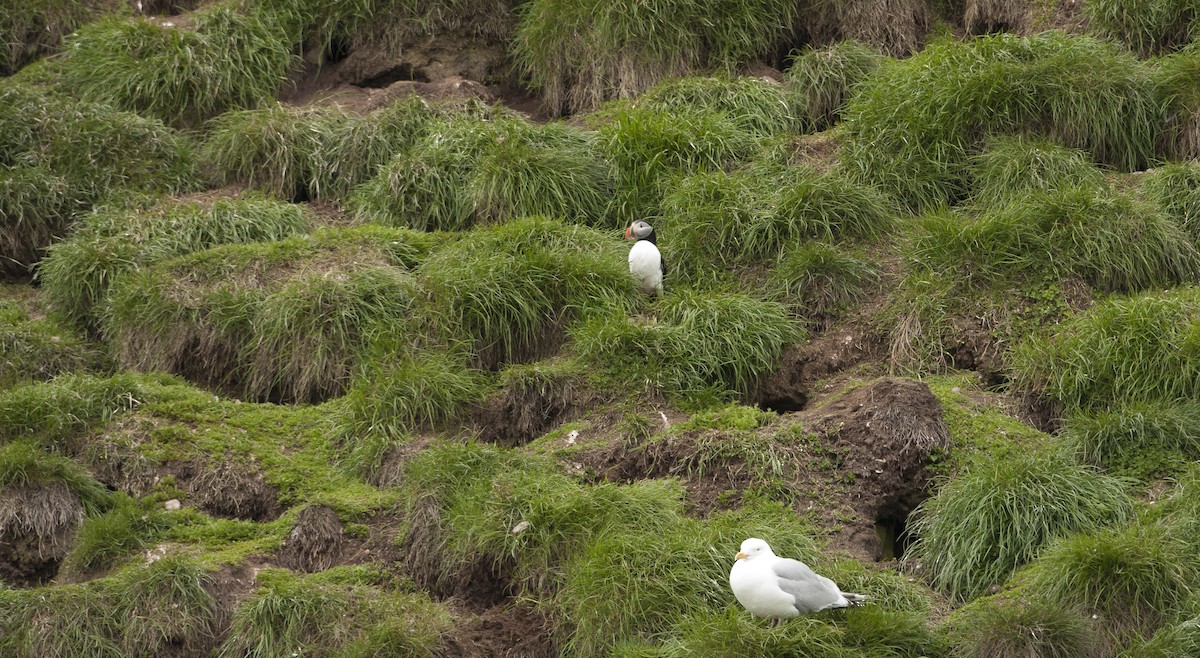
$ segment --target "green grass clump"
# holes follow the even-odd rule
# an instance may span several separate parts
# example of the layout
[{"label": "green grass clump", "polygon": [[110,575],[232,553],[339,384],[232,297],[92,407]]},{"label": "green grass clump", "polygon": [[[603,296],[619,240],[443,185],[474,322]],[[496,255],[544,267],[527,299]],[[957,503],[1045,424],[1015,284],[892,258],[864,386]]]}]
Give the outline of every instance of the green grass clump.
[{"label": "green grass clump", "polygon": [[818,131],[829,128],[842,117],[843,112],[856,87],[878,68],[884,57],[878,50],[870,45],[850,39],[841,41],[822,49],[807,48],[795,57],[787,71],[788,79],[795,89],[798,103],[803,109],[801,114],[813,130]]},{"label": "green grass clump", "polygon": [[316,401],[340,394],[348,383],[358,354],[378,331],[407,325],[417,285],[410,269],[429,250],[433,240],[424,234],[375,226],[323,230],[278,242],[222,246],[167,260],[124,276],[114,284],[104,323],[104,332],[114,344],[117,359],[128,368],[176,372],[245,397],[262,400]]},{"label": "green grass clump", "polygon": [[1195,244],[1200,244],[1200,163],[1171,163],[1150,171],[1146,177],[1144,188],[1147,198],[1183,229]]},{"label": "green grass clump", "polygon": [[1144,481],[1157,477],[1174,475],[1188,463],[1200,459],[1200,405],[1192,401],[1174,403],[1155,402],[1126,405],[1092,412],[1078,412],[1067,418],[1062,434],[1066,444],[1076,449],[1084,461],[1104,467],[1107,472],[1132,476]]},{"label": "green grass clump", "polygon": [[301,207],[270,200],[253,193],[246,193],[236,197],[223,197],[210,201],[161,200],[156,203],[112,204],[100,207],[83,217],[71,237],[52,246],[47,256],[39,265],[39,276],[51,310],[77,327],[94,331],[98,328],[98,315],[115,280],[123,274],[168,258],[203,250],[217,245],[280,240],[306,230],[310,222]]},{"label": "green grass clump", "polygon": [[89,3],[81,3],[74,0],[37,0],[33,2],[17,3],[10,0],[4,4],[0,17],[0,76],[9,76],[27,64],[59,47],[64,37],[72,32],[95,14],[95,8]]},{"label": "green grass clump", "polygon": [[1136,635],[1151,635],[1177,610],[1186,603],[1198,583],[1200,565],[1191,546],[1177,537],[1164,525],[1141,522],[1116,532],[1092,530],[1061,538],[1050,545],[1025,574],[1030,589],[1045,600],[1061,606],[1080,608],[1088,614],[1098,615],[1100,625],[1116,642],[1125,642]]},{"label": "green grass clump", "polygon": [[190,26],[142,18],[104,18],[80,29],[70,40],[69,56],[65,66],[64,87],[89,98],[160,120],[170,125],[194,127],[205,119],[230,109],[254,106],[271,97],[283,85],[296,58],[292,48],[275,24],[243,12],[233,5],[222,5],[192,13]]},{"label": "green grass clump", "polygon": [[469,367],[469,357],[450,351],[413,351],[402,338],[386,337],[380,339],[372,348],[350,386],[340,412],[338,424],[347,436],[360,438],[375,434],[381,434],[395,440],[406,438],[409,433],[422,428],[435,427],[461,416],[474,405],[480,403],[489,387],[488,379],[481,373]]},{"label": "green grass clump", "polygon": [[78,497],[85,514],[94,514],[108,507],[108,491],[83,468],[61,454],[47,453],[31,440],[16,440],[0,446],[0,492],[61,482]]},{"label": "green grass clump", "polygon": [[171,554],[147,565],[130,568],[110,577],[80,585],[66,585],[0,593],[0,608],[8,613],[0,617],[0,653],[17,658],[36,658],[42,656],[94,656],[98,658],[115,658],[134,655],[161,655],[171,652],[186,652],[191,655],[202,655],[214,649],[217,627],[217,602],[207,589],[212,583],[212,576],[188,557]]},{"label": "green grass clump", "polygon": [[1190,286],[1169,291],[1106,299],[1049,331],[1030,336],[1014,347],[1011,364],[1013,381],[1018,389],[1057,400],[1069,411],[1076,409],[1100,409],[1124,403],[1194,400],[1200,390],[1200,360],[1195,356],[1199,338],[1196,328],[1200,317],[1200,291]]},{"label": "green grass clump", "polygon": [[434,301],[431,311],[435,322],[450,334],[473,342],[480,363],[488,367],[542,356],[562,339],[562,330],[581,318],[616,310],[623,314],[631,310],[639,299],[621,242],[599,231],[543,218],[527,218],[471,231],[457,241],[433,253],[420,268],[420,278]]},{"label": "green grass clump", "polygon": [[72,212],[82,204],[82,199],[71,190],[68,180],[41,166],[31,167],[9,167],[0,165],[0,253],[0,272],[20,273],[39,260],[46,246],[50,244],[67,228]]},{"label": "green grass clump", "polygon": [[910,247],[913,258],[923,266],[977,283],[1013,280],[1018,275],[1040,274],[1055,280],[1077,276],[1100,290],[1112,292],[1142,290],[1194,281],[1200,273],[1200,254],[1177,224],[1148,205],[1124,195],[1087,188],[1074,188],[1043,193],[1034,193],[970,220],[953,213],[937,213],[923,219]]},{"label": "green grass clump", "polygon": [[1188,615],[1182,620],[1165,626],[1152,636],[1140,642],[1135,642],[1120,654],[1120,658],[1172,658],[1176,656],[1196,655],[1200,654],[1200,615]]},{"label": "green grass clump", "polygon": [[31,435],[59,446],[74,433],[104,422],[114,415],[134,408],[146,400],[145,379],[133,375],[121,374],[106,378],[80,374],[63,374],[48,382],[38,382],[0,392],[0,440],[8,440],[24,435]]},{"label": "green grass clump", "polygon": [[839,315],[861,301],[879,284],[881,276],[879,266],[866,256],[822,242],[812,242],[797,246],[781,256],[769,276],[767,286],[774,291],[774,298],[794,309],[796,314],[808,320],[819,324]]},{"label": "green grass clump", "polygon": [[381,168],[376,176],[356,190],[348,202],[359,220],[427,230],[456,230],[466,228],[478,221],[503,221],[527,215],[539,215],[594,225],[603,224],[613,189],[613,175],[593,132],[579,130],[560,124],[537,126],[500,114],[484,122],[469,112],[432,124],[423,139]]},{"label": "green grass clump", "polygon": [[638,98],[638,106],[674,111],[699,111],[724,113],[739,127],[759,137],[766,137],[778,134],[799,132],[802,127],[791,97],[781,85],[758,78],[742,77],[686,77],[667,80],[648,90]]},{"label": "green grass clump", "polygon": [[1064,147],[1042,139],[1017,136],[1000,136],[991,141],[987,149],[973,158],[972,177],[974,181],[972,199],[977,206],[985,208],[1019,199],[1030,193],[1077,187],[1084,188],[1099,188],[1103,181],[1103,172],[1092,163],[1089,155],[1086,151]]},{"label": "green grass clump", "polygon": [[1097,639],[1091,626],[1080,611],[1060,602],[1038,598],[1026,601],[995,597],[981,600],[961,609],[949,620],[952,631],[949,635],[955,647],[955,656],[966,658],[985,658],[1031,656],[1043,658],[1073,658],[1077,656],[1094,655],[1097,648]]},{"label": "green grass clump", "polygon": [[724,113],[691,109],[670,109],[619,102],[611,105],[598,114],[606,119],[599,128],[604,151],[617,170],[617,187],[613,211],[620,224],[658,214],[658,205],[669,190],[675,177],[708,171],[718,171],[750,159],[757,153],[759,141],[754,134],[740,127],[735,119]]},{"label": "green grass clump", "polygon": [[95,346],[50,320],[44,319],[32,320],[24,309],[12,302],[0,299],[0,389],[23,383],[48,380],[62,373],[77,371],[102,371],[109,367],[105,355]]},{"label": "green grass clump", "polygon": [[798,17],[798,6],[779,0],[753,0],[719,5],[695,0],[672,0],[660,6],[646,6],[624,0],[605,0],[598,4],[577,1],[561,2],[534,0],[523,5],[512,49],[515,62],[554,113],[592,110],[608,99],[634,97],[664,79],[714,69],[731,75],[737,68],[773,51],[779,39],[792,30]]},{"label": "green grass clump", "polygon": [[1088,19],[1089,30],[1100,36],[1124,44],[1143,57],[1159,56],[1190,43],[1196,35],[1197,21],[1200,17],[1200,4],[1193,0],[1093,0],[1083,5],[1083,10]]},{"label": "green grass clump", "polygon": [[364,567],[339,567],[302,578],[280,569],[263,570],[258,575],[259,589],[235,609],[229,634],[217,655],[224,657],[267,658],[294,654],[365,656],[394,655],[415,656],[433,656],[450,624],[449,612],[423,594],[408,592],[387,576]]},{"label": "green grass clump", "polygon": [[372,178],[393,156],[414,144],[436,118],[446,112],[413,95],[362,117],[333,106],[295,107],[272,103],[260,108],[229,111],[211,120],[208,125],[210,132],[201,155],[212,178],[220,183],[243,182],[284,200],[344,199],[354,187]]},{"label": "green grass clump", "polygon": [[112,495],[111,508],[106,513],[85,519],[77,534],[74,542],[62,565],[61,573],[86,576],[95,572],[109,569],[138,550],[153,544],[172,523],[166,514],[155,502],[139,502],[122,493]]},{"label": "green grass clump", "polygon": [[1165,114],[1165,125],[1159,140],[1159,151],[1166,157],[1181,160],[1190,160],[1200,157],[1200,84],[1200,48],[1192,45],[1159,61],[1152,74],[1157,100]]},{"label": "green grass clump", "polygon": [[966,198],[970,191],[971,158],[980,151],[989,135],[1041,133],[1068,147],[1088,150],[1094,160],[1124,171],[1140,170],[1152,159],[1162,116],[1146,65],[1112,45],[1086,37],[1074,37],[1055,31],[1032,36],[990,35],[964,42],[942,41],[905,60],[887,61],[859,87],[845,114],[844,165],[853,176],[880,186],[912,210],[925,211]]},{"label": "green grass clump", "polygon": [[784,347],[804,339],[804,332],[790,319],[784,305],[760,301],[735,293],[711,292],[683,292],[667,296],[656,306],[656,319],[629,318],[623,314],[598,317],[583,324],[572,333],[581,359],[606,368],[640,385],[646,382],[668,394],[692,397],[750,395],[776,366]]},{"label": "green grass clump", "polygon": [[977,460],[966,472],[944,483],[936,495],[922,503],[908,529],[916,538],[904,558],[921,565],[935,587],[958,598],[969,599],[985,593],[990,586],[1005,583],[1015,568],[1033,559],[1048,541],[1061,535],[1127,519],[1132,513],[1132,502],[1126,481],[1104,475],[1058,453],[1032,452],[1005,459]]},{"label": "green grass clump", "polygon": [[890,228],[894,220],[894,212],[888,200],[876,190],[834,174],[817,172],[803,168],[754,165],[729,173],[719,170],[703,172],[677,181],[673,190],[662,201],[663,220],[655,226],[671,239],[664,242],[665,257],[687,276],[696,277],[704,270],[720,269],[778,258],[788,249],[813,239],[834,240],[878,237]]}]

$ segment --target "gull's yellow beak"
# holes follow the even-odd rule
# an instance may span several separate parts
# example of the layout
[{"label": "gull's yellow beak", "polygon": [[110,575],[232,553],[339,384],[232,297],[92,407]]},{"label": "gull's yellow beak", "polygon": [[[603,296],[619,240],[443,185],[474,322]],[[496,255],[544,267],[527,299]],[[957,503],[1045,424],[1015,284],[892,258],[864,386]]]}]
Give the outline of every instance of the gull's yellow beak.
[{"label": "gull's yellow beak", "polygon": [[741,560],[749,557],[746,553],[742,552],[739,551],[735,556],[735,561],[737,560]]}]

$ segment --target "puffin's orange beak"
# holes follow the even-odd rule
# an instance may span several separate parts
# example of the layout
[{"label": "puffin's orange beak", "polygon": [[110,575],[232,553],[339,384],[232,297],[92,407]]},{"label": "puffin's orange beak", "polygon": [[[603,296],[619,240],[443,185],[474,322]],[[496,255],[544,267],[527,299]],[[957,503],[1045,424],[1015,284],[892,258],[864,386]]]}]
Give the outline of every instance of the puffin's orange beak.
[{"label": "puffin's orange beak", "polygon": [[630,225],[627,229],[624,234],[624,238],[628,240],[633,238],[632,237],[631,233],[632,229],[632,225]]},{"label": "puffin's orange beak", "polygon": [[739,551],[735,556],[735,561],[744,559],[749,557],[746,553],[742,552]]}]

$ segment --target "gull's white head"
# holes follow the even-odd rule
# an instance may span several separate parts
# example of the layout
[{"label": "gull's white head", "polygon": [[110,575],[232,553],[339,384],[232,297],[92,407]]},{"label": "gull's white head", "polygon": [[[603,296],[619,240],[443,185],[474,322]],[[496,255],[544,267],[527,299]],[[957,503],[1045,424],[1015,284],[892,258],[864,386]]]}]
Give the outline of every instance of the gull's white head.
[{"label": "gull's white head", "polygon": [[762,555],[773,556],[774,554],[771,548],[764,540],[756,538],[750,538],[743,541],[740,547],[740,551],[735,556],[735,560],[750,559]]}]

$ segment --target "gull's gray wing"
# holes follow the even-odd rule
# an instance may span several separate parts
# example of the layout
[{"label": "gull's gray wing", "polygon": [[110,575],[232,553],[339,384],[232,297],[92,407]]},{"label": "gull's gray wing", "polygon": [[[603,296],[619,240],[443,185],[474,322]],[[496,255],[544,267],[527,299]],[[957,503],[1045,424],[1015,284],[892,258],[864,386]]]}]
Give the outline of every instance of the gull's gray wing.
[{"label": "gull's gray wing", "polygon": [[795,598],[795,607],[802,613],[811,613],[831,607],[845,607],[846,602],[839,589],[833,581],[817,574],[800,561],[781,557],[773,566],[772,570],[778,578],[778,584],[781,589]]}]

